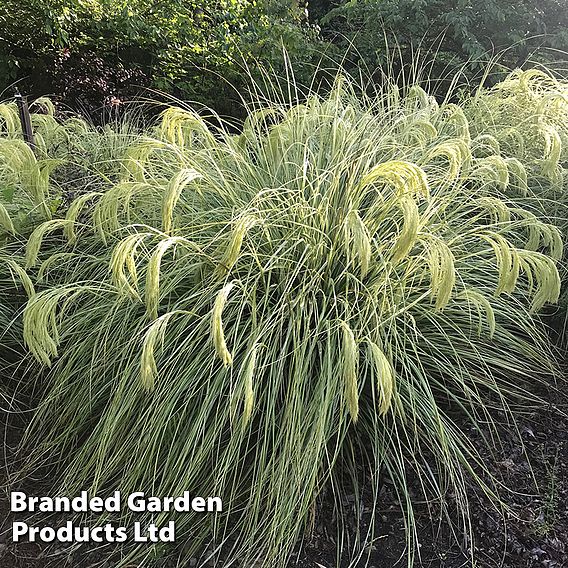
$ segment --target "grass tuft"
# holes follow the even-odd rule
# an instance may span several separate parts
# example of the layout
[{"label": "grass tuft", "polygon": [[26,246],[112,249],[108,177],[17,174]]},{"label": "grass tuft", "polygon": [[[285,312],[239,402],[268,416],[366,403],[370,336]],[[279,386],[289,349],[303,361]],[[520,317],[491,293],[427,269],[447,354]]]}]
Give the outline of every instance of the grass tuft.
[{"label": "grass tuft", "polygon": [[[438,103],[417,85],[403,94],[388,88],[369,99],[340,78],[327,97],[311,94],[302,100],[253,106],[239,134],[221,121],[216,127],[196,112],[168,107],[157,126],[130,138],[109,133],[113,161],[92,166],[91,183],[62,210],[48,207],[52,218],[37,226],[27,241],[27,268],[41,284],[24,307],[23,336],[28,350],[46,370],[38,380],[39,403],[23,444],[31,468],[48,462],[57,468],[60,493],[144,491],[154,495],[177,495],[184,491],[223,498],[224,512],[213,519],[200,514],[139,514],[135,521],[163,523],[175,517],[183,555],[195,556],[208,545],[213,557],[241,565],[284,566],[309,523],[316,497],[326,488],[339,488],[339,472],[368,470],[374,496],[385,477],[391,480],[404,511],[409,546],[415,535],[410,482],[416,478],[425,496],[454,506],[468,531],[466,479],[473,480],[499,506],[498,487],[469,436],[470,428],[496,437],[496,410],[514,427],[516,416],[545,403],[535,394],[537,385],[551,382],[557,371],[546,330],[536,313],[560,297],[561,225],[539,210],[541,182],[558,189],[563,159],[561,122],[542,123],[564,99],[548,95],[559,84],[531,72],[520,73],[460,104]],[[540,130],[517,129],[510,97],[525,97],[537,85],[546,92],[538,104]],[[345,556],[354,564],[374,535],[373,526]],[[148,548],[132,548],[122,555],[121,567],[149,555]],[[125,511],[122,522],[135,520]]]}]

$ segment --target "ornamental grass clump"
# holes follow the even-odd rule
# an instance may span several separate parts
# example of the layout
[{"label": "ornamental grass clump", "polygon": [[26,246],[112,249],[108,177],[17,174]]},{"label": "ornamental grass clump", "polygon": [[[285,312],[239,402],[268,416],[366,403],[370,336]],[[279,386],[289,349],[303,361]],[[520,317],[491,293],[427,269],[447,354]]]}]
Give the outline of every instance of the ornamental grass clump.
[{"label": "ornamental grass clump", "polygon": [[525,197],[524,204],[539,216],[557,224],[568,238],[568,82],[554,77],[544,71],[532,69],[527,71],[516,70],[506,79],[490,89],[481,88],[464,103],[464,110],[471,124],[478,152],[488,151],[505,159],[513,176],[518,180],[519,195]]},{"label": "ornamental grass clump", "polygon": [[527,71],[515,70],[503,81],[490,88],[481,88],[465,101],[464,111],[471,123],[472,134],[475,138],[477,153],[489,152],[494,155],[503,155],[520,161],[529,177],[532,192],[541,194],[545,197],[566,202],[566,164],[568,160],[568,82],[554,77],[544,71],[532,69]]},{"label": "ornamental grass clump", "polygon": [[[25,270],[20,247],[11,243],[0,246],[0,394],[2,398],[7,397],[8,391],[6,384],[10,379],[13,371],[22,360],[24,350],[22,334],[21,310],[26,300],[35,294],[34,284]],[[3,403],[0,408],[5,409]]]},{"label": "ornamental grass clump", "polygon": [[[532,69],[526,71],[515,70],[503,81],[491,88],[480,88],[464,102],[464,111],[471,125],[478,152],[489,151],[493,154],[505,157],[511,173],[518,181],[517,188],[509,187],[508,195],[512,197],[517,192],[519,203],[541,220],[554,223],[560,228],[564,241],[568,240],[568,81],[556,77],[544,70]],[[564,334],[568,328],[568,256],[565,255],[561,269],[563,287],[559,322]],[[539,240],[531,240],[529,248],[538,250]]]},{"label": "ornamental grass clump", "polygon": [[40,222],[64,214],[67,206],[75,197],[113,183],[118,174],[116,165],[126,150],[139,135],[136,120],[97,128],[77,117],[56,117],[53,103],[47,98],[40,98],[30,106],[35,145],[33,149],[24,142],[16,103],[0,103],[0,228],[12,233],[27,233]]},{"label": "ornamental grass clump", "polygon": [[[0,372],[2,383],[0,387],[5,394],[10,390],[5,388],[13,373],[18,381],[22,372],[21,361],[24,356],[21,315],[21,310],[26,300],[34,294],[36,286],[26,271],[27,262],[25,257],[27,237],[36,229],[43,234],[48,232],[43,222],[65,215],[70,201],[74,201],[76,210],[79,203],[87,201],[82,197],[76,200],[76,196],[111,183],[114,176],[118,176],[117,161],[136,136],[136,122],[96,129],[78,117],[56,118],[54,105],[48,98],[41,98],[30,104],[31,120],[35,144],[33,148],[24,142],[17,105],[13,102],[0,103]],[[73,234],[66,232],[66,238],[71,239]],[[31,253],[28,246],[28,260]]]},{"label": "ornamental grass clump", "polygon": [[[35,224],[51,217],[49,187],[49,176],[55,164],[52,159],[38,160],[30,147],[23,141],[18,110],[15,103],[0,103],[0,359],[1,391],[5,393],[5,383],[9,380],[13,364],[16,367],[23,355],[23,346],[20,311],[25,301],[35,293],[34,284],[24,268],[25,234]],[[40,146],[46,146],[40,130],[37,134],[37,139]],[[37,104],[46,103],[49,113],[52,109],[48,100],[40,100]]]},{"label": "ornamental grass clump", "polygon": [[[49,219],[32,233],[26,246],[27,267],[43,287],[25,306],[24,339],[32,355],[45,366],[39,403],[24,443],[32,467],[47,462],[58,466],[58,491],[71,495],[81,490],[176,496],[188,490],[197,495],[222,497],[224,510],[215,516],[167,513],[125,514],[120,520],[163,523],[175,517],[181,554],[224,559],[226,565],[284,566],[294,546],[307,529],[318,493],[348,483],[365,470],[375,498],[382,480],[390,479],[404,509],[409,545],[414,537],[410,479],[417,479],[425,495],[460,510],[467,528],[466,478],[474,479],[493,500],[499,500],[486,468],[468,434],[468,427],[496,435],[493,409],[498,408],[514,423],[516,405],[539,406],[534,387],[556,371],[537,311],[558,298],[560,282],[556,262],[563,250],[558,231],[496,191],[517,181],[505,157],[475,155],[468,121],[459,106],[438,103],[417,86],[404,96],[390,88],[373,100],[358,98],[341,78],[327,98],[314,95],[293,105],[276,104],[252,109],[238,136],[188,110],[168,108],[156,128],[132,144],[116,167],[120,180],[75,199],[64,217]],[[373,536],[376,509],[372,507],[370,528],[337,552],[355,563]],[[150,554],[146,545],[122,554],[121,566]],[[69,244],[53,246],[55,235]]]}]

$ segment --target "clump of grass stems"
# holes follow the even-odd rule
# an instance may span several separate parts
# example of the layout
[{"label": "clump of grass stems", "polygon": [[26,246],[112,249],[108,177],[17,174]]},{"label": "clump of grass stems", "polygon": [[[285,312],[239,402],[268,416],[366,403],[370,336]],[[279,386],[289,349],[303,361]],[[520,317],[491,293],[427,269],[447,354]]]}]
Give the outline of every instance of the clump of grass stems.
[{"label": "clump of grass stems", "polygon": [[564,168],[568,159],[568,82],[555,78],[544,70],[532,69],[527,71],[515,70],[507,78],[490,89],[481,87],[464,101],[464,111],[472,126],[472,135],[478,139],[477,152],[502,153],[521,160],[530,179],[531,189],[566,201],[563,189],[565,175]]},{"label": "clump of grass stems", "polygon": [[25,270],[25,244],[30,233],[43,222],[65,213],[70,201],[86,192],[111,184],[116,173],[116,164],[139,131],[137,117],[122,124],[95,128],[86,121],[77,117],[56,116],[54,104],[47,98],[39,98],[30,107],[35,146],[33,150],[23,139],[18,110],[14,102],[0,103],[0,360],[3,395],[7,401],[13,396],[7,386],[12,374],[20,376],[24,352],[21,316],[21,309],[27,298],[35,293],[35,284]]},{"label": "clump of grass stems", "polygon": [[[404,93],[390,87],[371,99],[357,95],[340,76],[328,97],[312,95],[302,102],[254,106],[237,136],[217,117],[215,128],[197,113],[172,107],[165,110],[158,126],[133,142],[116,164],[117,182],[80,195],[62,217],[53,216],[35,229],[27,242],[26,266],[41,287],[24,308],[25,345],[46,370],[38,381],[39,403],[23,444],[31,467],[47,462],[59,466],[58,492],[145,492],[155,495],[177,495],[184,491],[223,497],[224,512],[214,517],[188,513],[176,516],[178,537],[188,558],[205,549],[228,565],[283,566],[307,525],[317,494],[333,485],[336,471],[368,469],[375,498],[382,478],[391,479],[404,511],[409,550],[416,535],[408,479],[415,474],[425,495],[443,504],[452,498],[468,530],[466,479],[474,479],[497,504],[497,488],[466,430],[470,427],[497,435],[493,410],[499,408],[514,426],[516,412],[543,404],[534,393],[536,384],[549,380],[557,372],[546,335],[535,312],[558,299],[560,283],[556,262],[563,253],[559,232],[506,195],[505,190],[522,182],[508,156],[491,150],[478,156],[471,126],[461,106],[438,103],[417,85]],[[373,524],[343,555],[354,564],[373,537]],[[121,566],[150,554],[147,546],[124,553]],[[136,521],[167,522],[175,513],[136,515]]]},{"label": "clump of grass stems", "polygon": [[11,243],[0,246],[0,379],[1,383],[0,390],[2,398],[8,395],[4,383],[11,378],[11,372],[22,360],[24,351],[23,340],[23,332],[21,318],[21,309],[27,299],[35,294],[35,286],[25,270],[21,246],[16,243]]},{"label": "clump of grass stems", "polygon": [[12,233],[26,234],[41,222],[64,212],[70,201],[87,192],[106,187],[116,181],[116,164],[130,145],[139,135],[139,118],[133,114],[128,116],[132,119],[96,128],[77,116],[56,117],[53,103],[47,98],[40,98],[31,105],[31,121],[34,133],[35,148],[30,148],[23,140],[16,103],[0,103],[0,180],[2,187],[0,198],[0,227]]},{"label": "clump of grass stems", "polygon": [[[515,70],[503,81],[491,88],[480,88],[464,102],[464,111],[472,127],[472,135],[477,141],[477,151],[506,156],[514,174],[521,182],[522,205],[540,218],[556,224],[560,228],[564,239],[568,239],[568,81],[557,78],[543,69]],[[565,255],[562,273],[565,299],[561,304],[568,305],[568,273],[566,267],[568,259]],[[539,246],[535,240],[531,246]]]}]

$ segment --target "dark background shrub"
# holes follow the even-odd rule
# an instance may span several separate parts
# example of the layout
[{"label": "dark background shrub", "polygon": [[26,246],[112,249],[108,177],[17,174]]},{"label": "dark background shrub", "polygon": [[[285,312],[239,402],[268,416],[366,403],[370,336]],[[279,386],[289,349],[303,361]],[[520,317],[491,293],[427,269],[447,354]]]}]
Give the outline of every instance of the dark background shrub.
[{"label": "dark background shrub", "polygon": [[[300,76],[311,77],[310,62],[315,60],[319,40],[316,28],[308,22],[306,11],[299,6],[283,2],[256,2],[247,0],[203,2],[179,0],[146,1],[94,0],[90,2],[77,0],[6,0],[0,7],[0,91],[5,90],[18,80],[21,89],[34,96],[48,94],[63,98],[68,105],[94,112],[103,105],[130,97],[148,87],[188,100],[195,100],[213,107],[223,114],[234,114],[247,80],[245,66],[253,76],[258,73],[258,61],[277,70],[283,66],[283,49],[287,51]],[[12,93],[4,91],[4,98]]]},{"label": "dark background shrub", "polygon": [[404,63],[420,58],[432,77],[446,77],[465,63],[467,80],[479,78],[492,54],[507,50],[498,60],[508,67],[522,66],[529,60],[552,64],[563,59],[568,48],[568,18],[565,0],[523,0],[513,3],[496,0],[349,0],[314,0],[308,3],[297,0],[216,0],[209,2],[182,0],[4,0],[0,6],[0,91],[6,99],[14,82],[32,96],[48,94],[64,100],[66,104],[96,116],[102,107],[119,103],[142,93],[156,99],[156,91],[205,104],[225,115],[240,115],[240,98],[245,96],[250,77],[260,79],[260,67],[268,67],[284,77],[284,49],[299,83],[311,80],[314,67],[324,56],[324,65],[332,67],[348,53],[343,64],[380,82],[382,75],[373,71],[382,66],[396,74]]}]

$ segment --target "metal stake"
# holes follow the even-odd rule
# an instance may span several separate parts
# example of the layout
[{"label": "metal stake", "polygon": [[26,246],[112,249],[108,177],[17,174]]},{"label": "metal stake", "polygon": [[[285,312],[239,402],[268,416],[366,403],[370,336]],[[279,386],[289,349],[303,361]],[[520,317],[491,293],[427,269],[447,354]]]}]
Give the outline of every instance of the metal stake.
[{"label": "metal stake", "polygon": [[27,143],[34,152],[36,148],[30,114],[27,102],[26,97],[22,96],[18,89],[16,87],[15,94],[15,98],[19,111],[20,120],[23,134],[24,141]]}]

